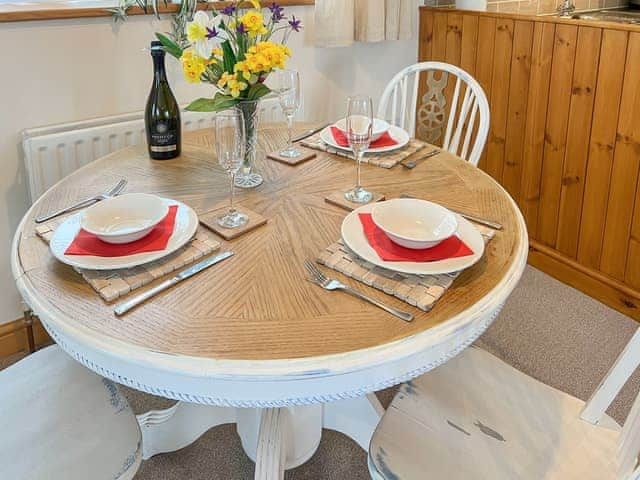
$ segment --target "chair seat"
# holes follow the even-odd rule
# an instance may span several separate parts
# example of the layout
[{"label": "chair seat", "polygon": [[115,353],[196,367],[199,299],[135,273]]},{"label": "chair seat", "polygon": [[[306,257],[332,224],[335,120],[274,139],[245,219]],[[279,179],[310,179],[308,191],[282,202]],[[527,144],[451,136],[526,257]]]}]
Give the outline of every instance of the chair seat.
[{"label": "chair seat", "polygon": [[116,385],[85,368],[55,345],[39,351],[0,373],[0,478],[16,480],[61,479],[69,480],[132,479],[141,461],[141,433],[135,417],[125,398],[121,396]]},{"label": "chair seat", "polygon": [[616,478],[617,462],[617,443],[621,427],[607,416],[598,427],[579,419],[584,402],[544,384],[518,371],[487,352],[476,348],[469,348],[446,364],[423,376],[402,386],[378,427],[371,442],[369,464],[373,479],[398,480],[426,479],[539,480],[612,480]]}]

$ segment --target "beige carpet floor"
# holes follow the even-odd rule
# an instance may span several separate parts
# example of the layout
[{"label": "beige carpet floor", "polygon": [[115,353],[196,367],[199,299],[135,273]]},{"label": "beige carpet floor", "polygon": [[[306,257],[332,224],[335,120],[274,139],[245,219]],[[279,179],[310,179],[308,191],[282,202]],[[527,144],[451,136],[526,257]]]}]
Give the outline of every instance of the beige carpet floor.
[{"label": "beige carpet floor", "polygon": [[[484,348],[531,376],[584,400],[588,398],[638,326],[635,322],[573,289],[532,268],[528,267],[521,282],[496,321],[477,343]],[[233,426],[222,426],[211,430],[192,445],[178,452],[161,455],[143,463],[136,480],[213,480],[252,479],[253,464],[244,453]],[[310,461],[298,468],[286,473],[286,480],[320,479],[345,480],[369,479],[366,464],[366,454],[351,440],[335,432],[325,430],[319,450]],[[610,410],[610,414],[620,422],[624,421],[640,383],[640,374],[632,378]],[[126,389],[126,394],[136,412],[169,406],[171,402]],[[378,393],[384,405],[388,404],[394,393],[392,389]]]},{"label": "beige carpet floor", "polygon": [[[584,400],[588,398],[636,329],[636,322],[610,309],[577,291],[528,266],[521,282],[496,321],[477,343],[484,348],[531,376]],[[221,426],[208,432],[192,445],[177,452],[157,456],[142,464],[135,480],[248,480],[253,478],[253,464],[244,453],[233,426]],[[319,450],[310,461],[298,468],[286,473],[286,480],[361,480],[369,479],[366,464],[366,454],[351,440],[336,432],[325,431]],[[640,385],[640,373],[636,373],[618,397],[609,412],[618,422],[623,422]],[[136,413],[170,406],[173,402],[123,388]],[[394,395],[394,388],[378,393],[385,407]],[[20,355],[0,361],[0,368],[20,359]]]}]

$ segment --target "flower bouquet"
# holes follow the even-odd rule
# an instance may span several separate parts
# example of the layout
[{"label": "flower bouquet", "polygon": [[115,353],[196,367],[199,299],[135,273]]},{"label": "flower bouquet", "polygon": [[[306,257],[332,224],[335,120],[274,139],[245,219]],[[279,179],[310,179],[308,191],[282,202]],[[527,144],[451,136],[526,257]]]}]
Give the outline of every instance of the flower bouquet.
[{"label": "flower bouquet", "polygon": [[[245,177],[249,174],[251,164],[255,155],[259,100],[272,91],[264,84],[268,76],[274,69],[284,69],[287,59],[291,57],[291,51],[286,45],[291,33],[301,31],[301,21],[294,16],[285,16],[283,7],[274,2],[264,10],[258,0],[232,1],[220,11],[197,11],[186,25],[183,34],[169,37],[160,33],[156,34],[168,53],[180,60],[186,80],[191,83],[210,83],[216,88],[213,98],[198,98],[188,106],[186,110],[204,112],[219,111],[234,107],[238,108],[243,112],[247,137],[247,152],[245,160]],[[242,173],[239,177],[239,186],[256,186],[242,184]],[[256,178],[251,182],[245,178],[245,182],[256,183]],[[281,41],[273,41],[277,35]],[[246,4],[253,8],[242,8]]]}]

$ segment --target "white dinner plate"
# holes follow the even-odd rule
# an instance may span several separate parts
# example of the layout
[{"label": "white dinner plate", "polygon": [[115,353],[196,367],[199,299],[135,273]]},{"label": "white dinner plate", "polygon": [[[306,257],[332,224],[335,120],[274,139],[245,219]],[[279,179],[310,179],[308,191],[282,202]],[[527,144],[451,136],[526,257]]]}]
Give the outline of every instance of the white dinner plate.
[{"label": "white dinner plate", "polygon": [[[399,127],[391,125],[389,129],[389,134],[397,143],[396,145],[384,147],[367,149],[365,153],[383,153],[393,151],[404,147],[410,142],[410,135],[403,129]],[[336,143],[331,131],[331,126],[330,126],[321,131],[320,137],[322,141],[332,147],[346,151],[352,151],[351,147],[342,147]]]},{"label": "white dinner plate", "polygon": [[431,275],[457,272],[472,266],[482,257],[485,247],[484,241],[479,231],[468,221],[457,214],[458,228],[456,234],[474,253],[468,256],[430,262],[395,262],[383,261],[369,243],[364,233],[362,225],[358,217],[358,213],[370,213],[376,203],[372,203],[358,208],[347,215],[342,224],[341,231],[342,239],[346,246],[361,258],[375,265],[389,270],[416,275]]},{"label": "white dinner plate", "polygon": [[187,243],[195,234],[198,227],[198,216],[189,206],[174,200],[163,198],[167,205],[179,205],[176,214],[174,231],[170,238],[166,248],[160,251],[141,253],[119,257],[105,257],[78,255],[65,255],[65,252],[80,230],[80,222],[83,212],[77,213],[71,216],[56,229],[50,242],[50,250],[55,257],[62,262],[77,268],[89,270],[110,270],[130,268],[160,259],[174,252]]}]

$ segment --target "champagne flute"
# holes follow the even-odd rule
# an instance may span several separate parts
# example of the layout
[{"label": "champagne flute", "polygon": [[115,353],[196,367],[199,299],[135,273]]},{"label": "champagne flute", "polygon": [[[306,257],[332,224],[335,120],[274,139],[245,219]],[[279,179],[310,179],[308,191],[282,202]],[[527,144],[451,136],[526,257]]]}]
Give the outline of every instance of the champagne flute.
[{"label": "champagne flute", "polygon": [[279,152],[282,157],[291,158],[299,157],[302,153],[293,145],[292,134],[293,118],[300,106],[301,100],[300,75],[297,71],[289,70],[278,70],[273,73],[273,90],[278,93],[281,107],[284,114],[287,120],[288,136],[288,142],[287,147]]},{"label": "champagne flute", "polygon": [[245,225],[248,221],[248,216],[236,210],[234,206],[234,191],[235,175],[242,166],[245,152],[246,136],[244,119],[240,111],[236,109],[230,109],[218,113],[215,117],[216,149],[219,164],[229,176],[230,180],[230,201],[228,211],[217,219],[219,225],[225,228],[236,228]]},{"label": "champagne flute", "polygon": [[350,146],[354,153],[356,162],[356,184],[354,188],[344,194],[345,198],[349,201],[357,203],[366,203],[372,200],[373,194],[362,187],[360,173],[361,167],[361,163],[364,153],[369,147],[372,140],[373,121],[373,104],[372,99],[368,96],[357,95],[348,98],[348,111],[346,121],[346,135]]}]

